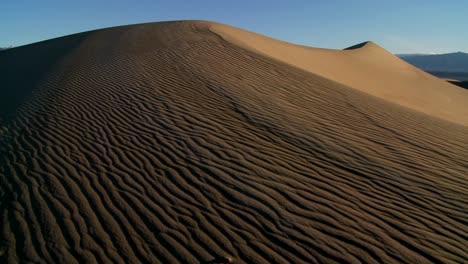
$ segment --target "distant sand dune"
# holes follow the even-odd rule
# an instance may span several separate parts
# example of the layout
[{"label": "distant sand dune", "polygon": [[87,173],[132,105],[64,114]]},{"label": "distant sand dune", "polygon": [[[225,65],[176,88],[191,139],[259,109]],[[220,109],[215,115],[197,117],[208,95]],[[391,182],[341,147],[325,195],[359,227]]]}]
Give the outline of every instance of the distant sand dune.
[{"label": "distant sand dune", "polygon": [[267,56],[341,83],[370,94],[421,112],[468,126],[468,108],[466,104],[468,100],[468,92],[455,87],[409,64],[372,42],[365,42],[343,50],[321,49],[295,45],[229,26],[218,24],[212,24],[210,28],[225,39],[250,50],[259,52]]},{"label": "distant sand dune", "polygon": [[10,103],[2,108],[0,130],[0,263],[32,262],[81,263],[226,263],[231,257],[233,263],[464,263],[468,258],[468,162],[467,92],[414,69],[371,42],[355,50],[337,51],[298,47],[220,24],[198,21],[141,24],[105,29],[73,35],[0,52],[1,99]]}]

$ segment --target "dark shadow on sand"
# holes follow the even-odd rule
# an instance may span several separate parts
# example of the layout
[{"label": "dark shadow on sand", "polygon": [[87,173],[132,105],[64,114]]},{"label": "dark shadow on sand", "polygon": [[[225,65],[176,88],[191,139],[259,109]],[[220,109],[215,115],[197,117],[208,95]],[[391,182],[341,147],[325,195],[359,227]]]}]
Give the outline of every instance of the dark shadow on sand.
[{"label": "dark shadow on sand", "polygon": [[14,117],[16,110],[40,83],[46,73],[50,71],[56,64],[82,42],[88,34],[86,32],[69,36],[58,38],[0,51],[0,120],[7,120]]}]

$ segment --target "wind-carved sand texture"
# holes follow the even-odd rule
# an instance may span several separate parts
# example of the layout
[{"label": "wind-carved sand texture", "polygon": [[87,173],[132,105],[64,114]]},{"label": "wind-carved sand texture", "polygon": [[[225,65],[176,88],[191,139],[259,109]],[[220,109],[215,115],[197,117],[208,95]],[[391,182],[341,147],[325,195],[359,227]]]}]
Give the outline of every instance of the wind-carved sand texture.
[{"label": "wind-carved sand texture", "polygon": [[338,51],[307,48],[284,43],[223,25],[207,22],[186,21],[135,25],[98,30],[33,44],[0,52],[1,115],[0,132],[0,263],[301,263],[465,263],[468,259],[468,163],[467,91],[438,80],[397,59],[375,44],[368,43],[350,50]]}]

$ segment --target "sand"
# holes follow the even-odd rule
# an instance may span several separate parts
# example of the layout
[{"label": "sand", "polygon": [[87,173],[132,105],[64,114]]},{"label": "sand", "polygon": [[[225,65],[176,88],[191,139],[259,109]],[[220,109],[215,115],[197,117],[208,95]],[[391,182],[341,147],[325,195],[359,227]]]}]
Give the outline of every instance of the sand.
[{"label": "sand", "polygon": [[466,104],[468,100],[468,92],[456,89],[452,85],[405,62],[371,41],[365,42],[343,50],[337,50],[314,48],[294,45],[243,30],[220,24],[212,24],[211,29],[225,39],[237,44],[242,47],[296,67],[344,84],[350,87],[418,111],[464,125],[468,125],[468,108]]},{"label": "sand", "polygon": [[0,263],[305,263],[464,263],[468,258],[468,162],[467,91],[429,76],[397,59],[375,44],[368,43],[352,50],[338,51],[299,47],[220,24],[202,21],[184,21],[133,25],[93,31],[37,43],[0,52],[1,113],[0,128]]}]

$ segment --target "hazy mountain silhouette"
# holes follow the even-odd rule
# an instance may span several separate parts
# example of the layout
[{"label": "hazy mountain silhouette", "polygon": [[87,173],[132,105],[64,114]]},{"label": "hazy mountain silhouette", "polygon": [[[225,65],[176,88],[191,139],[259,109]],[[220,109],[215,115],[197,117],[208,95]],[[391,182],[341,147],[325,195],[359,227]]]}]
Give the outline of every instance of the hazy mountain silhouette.
[{"label": "hazy mountain silhouette", "polygon": [[438,54],[434,55],[420,54],[403,54],[397,55],[402,59],[411,64],[423,70],[441,78],[461,80],[468,80],[468,54],[461,52],[453,52],[455,53]]},{"label": "hazy mountain silhouette", "polygon": [[419,54],[407,55],[399,55],[399,57],[411,64],[427,71],[435,71],[458,72],[468,72],[468,54],[461,52],[454,52],[456,53],[451,53],[431,55],[423,55]]}]

